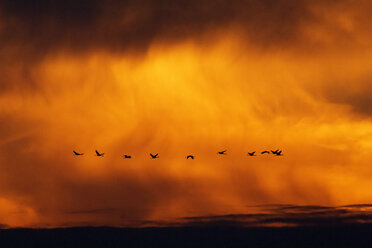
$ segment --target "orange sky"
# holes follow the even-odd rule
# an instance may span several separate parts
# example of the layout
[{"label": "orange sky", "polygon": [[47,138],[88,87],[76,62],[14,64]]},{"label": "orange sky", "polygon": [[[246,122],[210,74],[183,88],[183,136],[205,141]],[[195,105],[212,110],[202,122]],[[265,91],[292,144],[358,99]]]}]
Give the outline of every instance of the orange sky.
[{"label": "orange sky", "polygon": [[[139,3],[135,1],[81,4],[76,6],[74,1],[50,4],[46,1],[4,1],[0,7],[0,224],[9,226],[136,225],[147,220],[166,221],[187,216],[198,216],[249,212],[248,206],[262,204],[310,204],[333,205],[370,203],[372,199],[371,163],[372,133],[371,117],[372,39],[370,32],[372,3],[361,0],[357,6],[351,1],[276,1],[238,1],[234,3],[199,1],[181,1],[176,4],[167,0]],[[284,157],[265,156],[247,157],[247,152],[283,148]],[[149,160],[149,152],[159,153],[160,159]],[[95,148],[106,154],[102,159],[94,156]],[[227,149],[228,156],[217,156],[216,151]],[[196,156],[195,161],[186,160],[185,156],[190,153]],[[72,150],[84,152],[84,156],[72,156]],[[123,153],[133,155],[131,160],[121,159]]]}]

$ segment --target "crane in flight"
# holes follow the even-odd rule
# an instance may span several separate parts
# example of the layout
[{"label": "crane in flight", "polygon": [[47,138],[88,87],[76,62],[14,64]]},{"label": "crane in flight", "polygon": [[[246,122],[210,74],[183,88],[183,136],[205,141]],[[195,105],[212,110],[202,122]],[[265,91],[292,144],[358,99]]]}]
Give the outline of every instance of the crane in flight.
[{"label": "crane in flight", "polygon": [[222,155],[226,155],[227,150],[222,150],[224,151],[219,151],[218,154]]},{"label": "crane in flight", "polygon": [[158,158],[158,153],[154,155],[150,153],[151,159],[155,159]]},{"label": "crane in flight", "polygon": [[262,151],[261,154],[270,154],[270,152],[266,150],[264,151]]},{"label": "crane in flight", "polygon": [[74,150],[73,151],[74,155],[79,156],[84,155],[84,153],[79,153]]},{"label": "crane in flight", "polygon": [[194,159],[194,156],[193,155],[189,155],[185,158],[190,159],[188,158]]},{"label": "crane in flight", "polygon": [[103,157],[104,155],[104,153],[99,153],[96,149],[95,153],[96,151],[96,156]]},{"label": "crane in flight", "polygon": [[251,152],[248,152],[248,155],[251,156],[256,156],[255,153],[255,151]]},{"label": "crane in flight", "polygon": [[281,149],[280,151],[276,152],[276,154],[274,155],[279,156],[283,156],[282,151]]},{"label": "crane in flight", "polygon": [[130,159],[131,157],[131,155],[123,155],[123,159]]}]

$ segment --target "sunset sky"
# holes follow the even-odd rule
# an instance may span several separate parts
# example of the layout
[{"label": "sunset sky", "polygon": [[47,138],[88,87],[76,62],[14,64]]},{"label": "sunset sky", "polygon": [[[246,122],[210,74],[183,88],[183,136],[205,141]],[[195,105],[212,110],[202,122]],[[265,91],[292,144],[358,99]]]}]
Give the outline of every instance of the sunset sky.
[{"label": "sunset sky", "polygon": [[[44,227],[90,225],[137,226],[146,221],[171,221],[186,217],[249,213],[255,205],[281,204],[334,206],[372,203],[372,197],[372,3],[368,0],[353,1],[349,0],[234,0],[159,0],[93,1],[1,0],[0,5],[0,226]],[[260,155],[248,158],[247,151],[261,152],[266,149],[282,149],[284,156]],[[149,153],[159,153],[159,159],[150,159]],[[122,154],[132,154],[132,159],[122,160]],[[104,157],[95,156],[95,149],[105,153]],[[72,150],[83,152],[85,156],[74,156]],[[227,156],[218,155],[217,151],[227,149]],[[188,154],[196,155],[194,160],[185,160]]]}]

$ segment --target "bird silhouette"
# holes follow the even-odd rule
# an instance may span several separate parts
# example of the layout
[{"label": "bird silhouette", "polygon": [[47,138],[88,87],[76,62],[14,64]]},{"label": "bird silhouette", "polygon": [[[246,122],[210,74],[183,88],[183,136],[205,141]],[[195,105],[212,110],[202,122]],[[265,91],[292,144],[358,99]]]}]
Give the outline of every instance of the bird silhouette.
[{"label": "bird silhouette", "polygon": [[282,151],[281,149],[280,151],[276,152],[276,154],[274,155],[279,156],[283,156]]},{"label": "bird silhouette", "polygon": [[104,153],[99,153],[96,149],[95,153],[96,151],[96,156],[104,157],[102,156],[104,156]]},{"label": "bird silhouette", "polygon": [[225,151],[219,151],[218,154],[222,155],[226,155],[227,150],[223,150]]},{"label": "bird silhouette", "polygon": [[84,155],[84,153],[79,153],[73,150],[74,155],[80,156],[78,155]]},{"label": "bird silhouette", "polygon": [[193,155],[189,155],[185,158],[190,159],[188,158],[194,159],[194,156]]},{"label": "bird silhouette", "polygon": [[153,159],[158,158],[158,153],[154,155],[150,153],[151,158]]},{"label": "bird silhouette", "polygon": [[132,157],[129,155],[123,155],[123,158],[126,159],[130,159]]},{"label": "bird silhouette", "polygon": [[261,154],[266,154],[264,153],[270,154],[270,152],[266,150],[264,151],[262,151]]},{"label": "bird silhouette", "polygon": [[251,156],[257,156],[255,154],[255,150],[254,152],[248,152],[248,155]]},{"label": "bird silhouette", "polygon": [[273,154],[275,154],[280,150],[274,150],[276,151],[271,150],[272,155]]}]

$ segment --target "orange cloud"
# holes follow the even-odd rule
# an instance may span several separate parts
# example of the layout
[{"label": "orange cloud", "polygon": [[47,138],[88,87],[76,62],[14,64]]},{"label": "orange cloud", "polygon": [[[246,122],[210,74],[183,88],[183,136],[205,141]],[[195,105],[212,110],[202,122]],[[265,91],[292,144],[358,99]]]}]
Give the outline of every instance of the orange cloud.
[{"label": "orange cloud", "polygon": [[[350,4],[346,1],[339,5],[308,4],[305,0],[301,6],[293,3],[300,12],[294,12],[285,7],[281,10],[268,9],[272,15],[248,17],[241,12],[215,26],[211,17],[204,21],[205,27],[215,27],[211,30],[197,29],[182,38],[172,40],[172,29],[158,28],[154,39],[134,36],[133,40],[146,42],[146,48],[128,48],[130,52],[114,50],[117,44],[125,41],[110,33],[114,43],[90,42],[88,35],[76,42],[73,36],[87,24],[82,20],[76,28],[66,29],[72,37],[34,50],[19,45],[19,51],[4,41],[6,55],[1,57],[5,79],[0,90],[0,192],[8,207],[0,211],[0,223],[12,226],[138,225],[144,221],[167,221],[187,216],[237,214],[249,211],[248,205],[279,203],[286,204],[321,204],[334,205],[367,203],[371,200],[370,186],[369,153],[372,143],[369,101],[370,50],[366,44],[370,38],[361,26],[365,11],[352,7],[344,16],[335,11]],[[246,152],[282,148],[284,157],[260,155],[249,158]],[[15,9],[15,18],[7,23],[17,27],[26,15],[37,15],[38,11]],[[133,12],[121,25],[141,20],[147,28],[149,12]],[[289,11],[289,17],[278,26],[283,33],[276,33],[261,22],[272,24]],[[58,17],[48,6],[44,17],[62,30]],[[109,27],[112,19],[96,19],[94,14],[88,22]],[[9,214],[13,209],[21,209],[27,218]],[[271,5],[255,3],[261,14]],[[102,159],[94,156],[95,148],[106,154]],[[227,148],[227,156],[217,156],[216,151]],[[188,27],[187,22],[181,21],[170,27]],[[148,153],[159,153],[159,159],[150,160]],[[195,161],[185,160],[186,154],[195,154]],[[134,157],[128,161],[121,158],[124,152]],[[72,156],[72,150],[84,152],[84,156]],[[13,36],[14,40],[25,41],[24,37]],[[78,52],[81,43],[89,47]],[[295,29],[287,24],[295,21]],[[20,52],[26,52],[20,61]],[[216,11],[209,15],[221,15]]]}]

